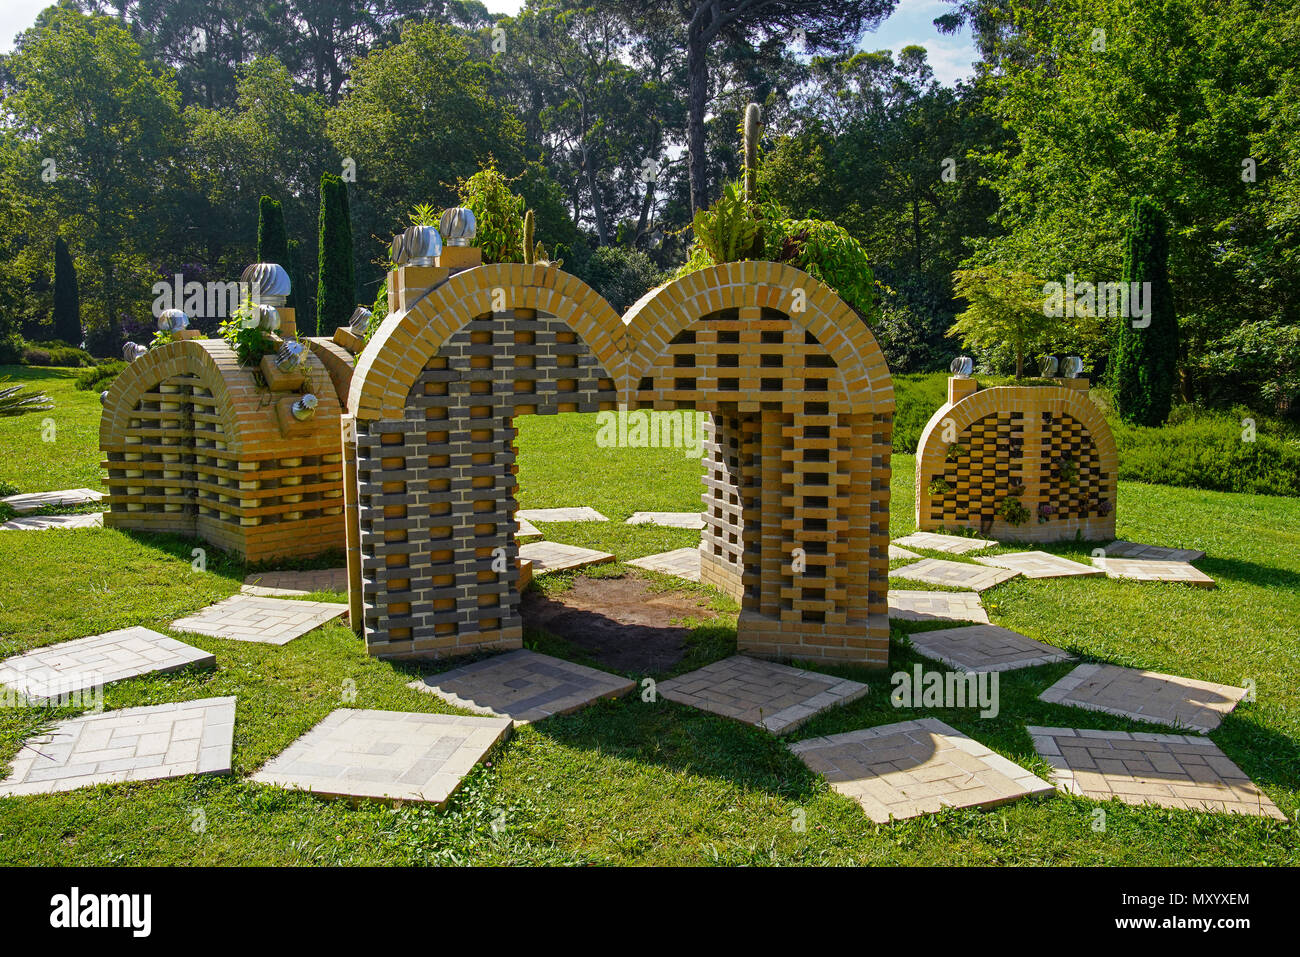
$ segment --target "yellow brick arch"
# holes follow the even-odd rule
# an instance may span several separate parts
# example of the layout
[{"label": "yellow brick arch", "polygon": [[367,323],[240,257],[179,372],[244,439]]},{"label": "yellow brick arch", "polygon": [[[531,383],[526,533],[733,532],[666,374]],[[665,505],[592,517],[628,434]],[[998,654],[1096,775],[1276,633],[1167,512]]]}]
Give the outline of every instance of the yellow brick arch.
[{"label": "yellow brick arch", "polygon": [[866,324],[830,287],[793,266],[763,261],[745,261],[704,268],[654,289],[631,307],[623,318],[631,351],[627,369],[632,376],[655,365],[674,337],[700,318],[726,308],[765,307],[781,311],[816,337],[836,365],[843,379],[848,412],[891,413],[894,406],[892,381],[884,356]]},{"label": "yellow brick arch", "polygon": [[505,263],[466,269],[427,291],[406,313],[386,319],[358,359],[348,398],[349,412],[360,419],[400,418],[410,390],[424,367],[448,339],[475,317],[501,309],[530,309],[562,319],[583,340],[622,393],[626,372],[627,335],[619,316],[602,296],[577,277],[548,266]]}]

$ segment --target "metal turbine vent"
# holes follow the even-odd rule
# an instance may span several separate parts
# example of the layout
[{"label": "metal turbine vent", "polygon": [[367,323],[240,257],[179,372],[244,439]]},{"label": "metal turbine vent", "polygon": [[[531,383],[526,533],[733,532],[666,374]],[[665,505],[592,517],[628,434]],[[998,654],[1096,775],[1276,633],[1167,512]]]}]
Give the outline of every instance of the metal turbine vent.
[{"label": "metal turbine vent", "polygon": [[973,360],[968,356],[958,356],[950,363],[950,372],[955,375],[961,377],[968,377],[973,370]]}]

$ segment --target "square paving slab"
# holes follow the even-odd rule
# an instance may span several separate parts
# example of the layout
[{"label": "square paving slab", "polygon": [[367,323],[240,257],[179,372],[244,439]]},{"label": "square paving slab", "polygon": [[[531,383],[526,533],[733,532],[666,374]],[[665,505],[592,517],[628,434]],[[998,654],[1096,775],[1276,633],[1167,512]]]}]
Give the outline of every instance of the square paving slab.
[{"label": "square paving slab", "polygon": [[919,548],[955,554],[962,554],[999,545],[997,541],[961,536],[956,536],[930,532],[916,532],[907,536],[894,540],[895,544],[911,548]]},{"label": "square paving slab", "polygon": [[21,494],[0,498],[0,502],[10,505],[17,514],[24,514],[47,506],[62,507],[96,503],[103,499],[103,493],[86,488]]},{"label": "square paving slab", "polygon": [[303,596],[317,591],[348,592],[347,568],[288,571],[273,571],[249,575],[241,588],[241,593],[269,597]]},{"label": "square paving slab", "polygon": [[528,650],[518,650],[473,663],[412,682],[407,687],[434,694],[453,705],[482,714],[506,717],[521,725],[578,710],[602,698],[616,698],[633,689],[636,683],[626,678]]},{"label": "square paving slab", "polygon": [[934,812],[946,806],[962,808],[998,805],[1032,794],[1051,793],[1052,785],[935,718],[927,718],[801,741],[788,746],[810,769],[824,777],[835,791],[855,799],[873,821],[881,824]]},{"label": "square paving slab", "polygon": [[515,534],[517,543],[523,543],[529,541],[534,541],[542,538],[543,536],[539,529],[529,521],[516,515],[516,527]]},{"label": "square paving slab", "polygon": [[174,671],[190,665],[213,666],[216,660],[214,655],[143,627],[133,627],[43,647],[0,662],[0,683],[13,689],[33,703],[80,692],[104,684],[152,673]]},{"label": "square paving slab", "polygon": [[509,732],[512,721],[504,717],[472,717],[371,710],[337,709],[252,776],[255,782],[305,790],[323,796],[430,802],[441,805],[454,793],[467,773]]},{"label": "square paving slab", "polygon": [[66,720],[24,742],[13,762],[11,775],[0,783],[0,796],[53,793],[99,784],[160,779],[193,774],[230,773],[236,698],[219,697],[155,706],[130,708]]},{"label": "square paving slab", "polygon": [[686,547],[627,561],[629,565],[660,573],[673,575],[696,582],[701,580],[699,547]]},{"label": "square paving slab", "polygon": [[103,512],[92,512],[67,515],[36,515],[12,519],[0,525],[0,530],[30,530],[98,528],[103,527]]},{"label": "square paving slab", "polygon": [[628,518],[626,524],[652,524],[662,526],[699,530],[704,528],[703,514],[699,512],[636,512]]},{"label": "square paving slab", "polygon": [[1093,564],[1102,570],[1110,578],[1144,581],[1184,583],[1206,588],[1216,588],[1216,583],[1212,578],[1188,563],[1168,560],[1113,558],[1101,558],[1093,557]]},{"label": "square paving slab", "polygon": [[838,705],[849,703],[865,695],[869,689],[865,684],[741,655],[737,655],[658,684],[659,693],[667,699],[749,723],[779,735],[791,730],[818,714]]},{"label": "square paving slab", "polygon": [[1050,553],[1039,551],[1028,551],[985,557],[978,557],[973,561],[987,566],[1007,569],[1018,572],[1028,578],[1046,578],[1095,575],[1105,574],[1101,569],[1069,560]]},{"label": "square paving slab", "polygon": [[1020,574],[1013,570],[938,559],[924,559],[918,562],[890,571],[890,576],[925,582],[931,584],[965,588],[977,591],[983,591]]},{"label": "square paving slab", "polygon": [[891,589],[888,594],[888,614],[891,619],[917,621],[956,621],[989,624],[989,619],[978,594],[967,592],[924,591]]},{"label": "square paving slab", "polygon": [[347,611],[347,605],[339,603],[300,601],[242,594],[233,596],[204,609],[194,615],[172,622],[171,627],[178,631],[187,631],[232,640],[284,645]]},{"label": "square paving slab", "polygon": [[1140,544],[1124,540],[1118,540],[1105,547],[1105,556],[1110,557],[1156,561],[1194,562],[1204,557],[1205,553],[1201,550],[1173,548]]},{"label": "square paving slab", "polygon": [[1052,780],[1063,792],[1100,800],[1118,799],[1132,805],[1153,804],[1165,807],[1253,815],[1287,820],[1280,810],[1209,738],[1030,726],[1028,730],[1038,753],[1053,769]]},{"label": "square paving slab", "polygon": [[516,519],[526,520],[532,522],[572,522],[595,521],[608,521],[607,517],[590,507],[564,507],[562,508],[523,509],[516,511]]},{"label": "square paving slab", "polygon": [[888,560],[921,559],[920,555],[891,543],[888,548]]},{"label": "square paving slab", "polygon": [[610,562],[615,559],[612,554],[590,549],[548,541],[538,541],[519,546],[519,556],[533,563],[533,570],[535,574],[583,568],[592,565]]},{"label": "square paving slab", "polygon": [[909,637],[914,648],[923,655],[939,660],[964,672],[999,672],[1072,659],[1070,654],[1059,648],[1035,640],[1006,628],[986,624],[913,633]]},{"label": "square paving slab", "polygon": [[1084,664],[1076,668],[1040,694],[1040,700],[1108,713],[1137,720],[1207,732],[1217,728],[1225,715],[1234,709],[1247,693],[1245,689],[1205,681],[1105,664]]}]

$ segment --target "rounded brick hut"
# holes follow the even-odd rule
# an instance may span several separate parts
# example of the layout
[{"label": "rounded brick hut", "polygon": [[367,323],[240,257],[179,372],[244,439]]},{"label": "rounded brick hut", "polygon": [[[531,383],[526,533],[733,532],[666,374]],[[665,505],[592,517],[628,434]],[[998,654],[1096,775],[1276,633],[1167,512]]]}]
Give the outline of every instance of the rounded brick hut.
[{"label": "rounded brick hut", "polygon": [[1113,438],[1100,410],[1087,395],[1088,380],[1064,380],[1057,386],[1006,386],[980,389],[974,379],[955,377],[949,380],[949,401],[935,412],[919,438],[916,463],[916,520],[918,530],[967,529],[1002,540],[1051,541],[1080,537],[1086,540],[1114,539],[1117,454]]},{"label": "rounded brick hut", "polygon": [[[255,561],[293,556],[306,556],[344,547],[340,401],[330,372],[312,349],[305,355],[300,375],[291,378],[292,391],[274,392],[256,381],[253,370],[239,365],[235,352],[223,339],[188,338],[157,347],[128,365],[107,392],[100,429],[100,446],[107,472],[106,527],[192,536]],[[288,405],[307,390],[319,399],[314,417],[301,423],[288,414]]]},{"label": "rounded brick hut", "polygon": [[882,354],[861,319],[820,282],[788,265],[746,261],[702,270],[650,292],[623,318],[579,279],[549,266],[506,264],[463,269],[416,293],[398,270],[389,301],[399,303],[358,359],[343,429],[355,437],[355,501],[349,500],[349,564],[354,622],[361,623],[370,652],[386,656],[438,656],[522,645],[516,565],[514,415],[572,411],[697,409],[708,415],[702,576],[740,601],[739,649],[773,657],[842,659],[883,667],[888,663],[887,558],[892,385]]}]

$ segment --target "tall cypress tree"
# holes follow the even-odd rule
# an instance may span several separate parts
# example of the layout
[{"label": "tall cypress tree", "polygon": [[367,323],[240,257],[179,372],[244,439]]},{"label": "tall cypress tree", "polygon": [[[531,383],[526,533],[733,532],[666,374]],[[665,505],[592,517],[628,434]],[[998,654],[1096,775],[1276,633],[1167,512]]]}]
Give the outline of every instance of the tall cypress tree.
[{"label": "tall cypress tree", "polygon": [[340,177],[331,173],[322,173],[320,187],[320,201],[317,306],[317,333],[326,332],[346,323],[355,308],[355,285],[352,238],[346,185]]},{"label": "tall cypress tree", "polygon": [[257,261],[274,263],[282,266],[291,277],[291,292],[286,305],[296,307],[295,294],[297,288],[296,277],[292,270],[288,237],[281,204],[268,196],[264,195],[260,197],[257,243]]},{"label": "tall cypress tree", "polygon": [[83,334],[80,318],[78,285],[75,268],[67,246],[62,237],[56,237],[54,247],[53,321],[54,337],[76,347],[82,342]]},{"label": "tall cypress tree", "polygon": [[1119,318],[1111,364],[1116,405],[1122,419],[1135,425],[1156,426],[1164,424],[1170,412],[1177,373],[1178,329],[1168,271],[1168,248],[1167,221],[1162,211],[1147,197],[1134,197],[1131,202],[1130,224],[1126,242],[1124,280],[1128,283],[1149,283],[1149,296],[1143,297],[1149,306],[1148,317]]}]

